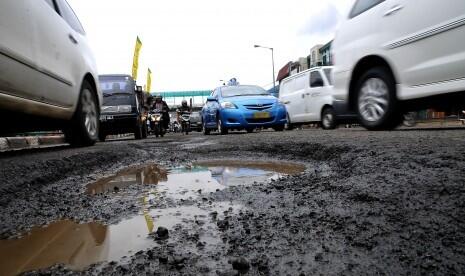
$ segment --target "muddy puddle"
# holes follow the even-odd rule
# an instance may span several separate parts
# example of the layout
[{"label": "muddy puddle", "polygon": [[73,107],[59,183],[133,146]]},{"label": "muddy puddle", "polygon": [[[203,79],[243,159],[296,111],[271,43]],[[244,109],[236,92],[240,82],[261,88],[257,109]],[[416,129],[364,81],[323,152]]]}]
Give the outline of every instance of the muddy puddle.
[{"label": "muddy puddle", "polygon": [[[124,256],[130,256],[141,250],[157,247],[157,242],[149,234],[155,231],[161,226],[166,227],[170,232],[170,242],[175,241],[178,227],[184,225],[187,229],[200,228],[200,240],[204,245],[204,250],[214,249],[221,241],[216,221],[226,214],[240,210],[242,206],[231,203],[219,202],[206,206],[182,206],[160,209],[154,207],[161,196],[176,200],[191,199],[234,185],[248,185],[302,172],[305,166],[289,163],[275,163],[232,161],[209,161],[207,162],[198,162],[190,166],[167,169],[152,164],[124,169],[112,176],[101,179],[86,186],[86,194],[93,195],[119,192],[133,185],[149,185],[145,192],[134,199],[143,201],[143,208],[138,215],[114,225],[105,225],[95,222],[80,224],[67,220],[55,222],[45,227],[35,228],[28,234],[18,239],[0,240],[0,275],[14,275],[22,272],[49,267],[60,262],[73,270],[79,270],[92,264],[104,261],[124,261]],[[210,212],[218,212],[218,218],[212,218]],[[192,251],[197,250],[193,244]]]},{"label": "muddy puddle", "polygon": [[[19,239],[5,240],[0,240],[0,275],[16,275],[23,272],[51,267],[55,264],[63,264],[70,269],[79,270],[103,261],[119,261],[124,263],[125,259],[139,251],[160,246],[149,234],[156,231],[161,226],[168,228],[170,233],[169,242],[175,241],[177,233],[173,228],[177,225],[186,225],[190,226],[201,224],[202,229],[199,236],[199,240],[203,245],[202,250],[210,250],[221,242],[220,233],[217,229],[216,220],[224,218],[224,212],[234,213],[239,210],[241,206],[224,203],[218,203],[208,207],[184,206],[180,207],[145,211],[139,215],[114,225],[105,225],[93,222],[84,224],[80,224],[67,220],[55,222],[45,227],[36,227],[27,235]],[[184,247],[191,247],[190,251],[195,252],[196,248],[195,243]],[[213,209],[219,214],[214,219],[211,214]]]}]

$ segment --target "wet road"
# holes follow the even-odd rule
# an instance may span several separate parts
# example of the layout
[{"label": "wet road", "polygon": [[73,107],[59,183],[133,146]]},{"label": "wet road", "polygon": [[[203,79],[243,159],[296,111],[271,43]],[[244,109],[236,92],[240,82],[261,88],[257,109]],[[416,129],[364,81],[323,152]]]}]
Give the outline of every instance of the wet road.
[{"label": "wet road", "polygon": [[39,269],[58,275],[64,272],[125,275],[134,274],[235,275],[239,273],[252,275],[375,274],[458,274],[465,274],[465,129],[412,129],[389,132],[368,132],[362,129],[342,129],[326,131],[312,129],[279,133],[275,132],[205,136],[195,133],[189,136],[175,135],[138,141],[129,139],[100,143],[93,147],[81,149],[63,148],[0,153],[0,236],[0,274],[9,275]]}]

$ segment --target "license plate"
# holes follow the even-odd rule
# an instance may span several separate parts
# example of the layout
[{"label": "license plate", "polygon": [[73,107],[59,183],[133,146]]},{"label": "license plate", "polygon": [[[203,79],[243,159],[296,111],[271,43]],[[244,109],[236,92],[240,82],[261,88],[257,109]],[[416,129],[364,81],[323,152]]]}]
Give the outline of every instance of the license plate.
[{"label": "license plate", "polygon": [[114,117],[110,115],[101,115],[100,118],[101,121],[113,120]]},{"label": "license plate", "polygon": [[255,112],[253,116],[256,119],[265,119],[270,118],[270,113],[268,112]]}]

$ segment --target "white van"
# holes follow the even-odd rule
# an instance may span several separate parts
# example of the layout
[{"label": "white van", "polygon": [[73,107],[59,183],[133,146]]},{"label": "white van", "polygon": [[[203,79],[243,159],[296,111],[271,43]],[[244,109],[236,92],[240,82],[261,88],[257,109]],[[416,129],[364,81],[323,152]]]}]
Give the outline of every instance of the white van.
[{"label": "white van", "polygon": [[334,129],[336,126],[336,119],[332,105],[333,100],[332,93],[332,80],[331,75],[332,71],[332,67],[327,66],[323,67],[318,67],[306,70],[297,74],[284,79],[280,85],[279,98],[286,106],[287,112],[288,129],[292,129],[294,125],[299,125],[311,123],[320,123],[324,129]]}]

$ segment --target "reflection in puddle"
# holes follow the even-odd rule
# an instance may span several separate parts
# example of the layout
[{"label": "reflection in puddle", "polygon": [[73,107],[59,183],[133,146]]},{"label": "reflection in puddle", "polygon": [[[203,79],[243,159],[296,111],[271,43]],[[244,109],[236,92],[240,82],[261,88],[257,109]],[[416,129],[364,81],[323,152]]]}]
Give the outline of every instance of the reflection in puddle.
[{"label": "reflection in puddle", "polygon": [[[221,218],[223,212],[232,207],[234,211],[240,210],[240,206],[219,202],[207,207],[185,206],[163,209],[151,209],[162,195],[167,198],[180,199],[196,198],[203,194],[217,191],[233,185],[249,185],[255,182],[262,182],[288,175],[300,173],[306,168],[302,165],[283,163],[272,163],[229,161],[211,161],[207,162],[199,162],[189,167],[183,167],[166,170],[154,165],[150,165],[125,169],[112,176],[87,185],[86,193],[91,195],[117,191],[135,184],[151,184],[150,191],[143,196],[144,207],[141,214],[117,224],[107,226],[97,223],[77,224],[71,221],[61,221],[53,223],[44,228],[34,228],[29,235],[13,240],[0,240],[0,275],[12,275],[31,270],[49,267],[60,262],[72,269],[82,269],[91,264],[103,261],[118,261],[124,256],[154,247],[156,243],[148,235],[162,225],[172,231],[175,225],[182,224],[192,227],[202,227],[200,241],[205,243],[205,251],[221,242],[217,228],[209,213],[215,210]],[[202,224],[196,224],[196,220],[202,220]]]},{"label": "reflection in puddle", "polygon": [[167,170],[161,168],[153,164],[143,167],[132,168],[120,171],[116,175],[98,180],[97,182],[87,185],[87,193],[92,195],[108,192],[118,191],[134,184],[150,184],[155,185],[156,192],[175,199],[182,199],[195,198],[201,193],[208,193],[223,189],[229,186],[240,185],[249,185],[255,182],[265,182],[271,179],[276,179],[284,175],[291,175],[299,173],[305,170],[304,166],[299,164],[289,163],[238,161],[209,161],[207,162],[199,162],[189,167],[183,167]]},{"label": "reflection in puddle", "polygon": [[166,181],[167,177],[167,170],[163,169],[156,165],[150,163],[150,165],[135,167],[130,168],[119,171],[116,175],[109,177],[101,179],[86,186],[86,193],[91,195],[104,193],[107,192],[117,191],[119,190],[135,184],[156,184],[160,181]]},{"label": "reflection in puddle", "polygon": [[[202,228],[212,228],[217,227],[208,214],[213,210],[218,212],[220,219],[222,213],[230,208],[234,211],[240,210],[240,206],[223,203],[219,203],[208,209],[191,206],[184,206],[175,208],[155,209],[146,213],[121,222],[115,225],[108,226],[97,223],[78,224],[71,221],[61,221],[53,223],[43,228],[34,228],[30,234],[19,239],[7,240],[0,240],[0,275],[14,275],[24,272],[48,267],[60,263],[65,264],[68,268],[77,270],[82,269],[92,264],[104,261],[119,261],[122,257],[132,255],[141,250],[145,250],[156,246],[154,239],[147,236],[151,232],[156,231],[157,227],[162,226],[170,229],[171,234],[174,226],[178,224],[187,224],[191,225],[197,220],[203,220]],[[221,242],[218,231],[202,231],[199,240],[205,244],[205,250]]]}]

